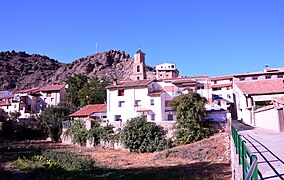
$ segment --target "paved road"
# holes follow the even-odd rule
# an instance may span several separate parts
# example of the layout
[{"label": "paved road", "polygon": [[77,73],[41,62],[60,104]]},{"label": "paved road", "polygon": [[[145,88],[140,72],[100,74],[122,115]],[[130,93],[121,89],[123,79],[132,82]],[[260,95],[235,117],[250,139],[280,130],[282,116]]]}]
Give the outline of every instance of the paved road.
[{"label": "paved road", "polygon": [[247,145],[253,153],[257,155],[258,159],[258,164],[259,170],[258,174],[260,179],[270,179],[268,180],[280,179],[284,180],[284,132],[279,133],[258,128],[251,127],[240,123],[236,121],[232,121],[232,124],[238,129],[239,133],[243,136],[247,143]]}]

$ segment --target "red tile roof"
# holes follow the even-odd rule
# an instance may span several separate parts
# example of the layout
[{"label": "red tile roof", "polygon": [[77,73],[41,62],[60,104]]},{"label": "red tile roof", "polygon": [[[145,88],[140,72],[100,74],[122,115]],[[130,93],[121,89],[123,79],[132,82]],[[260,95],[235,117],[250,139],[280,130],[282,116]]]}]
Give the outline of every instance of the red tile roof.
[{"label": "red tile roof", "polygon": [[40,89],[37,87],[36,88],[26,89],[18,91],[18,93],[31,93],[36,92]]},{"label": "red tile roof", "polygon": [[93,105],[88,105],[77,111],[70,115],[72,117],[81,117],[88,116],[95,112],[106,112],[107,110],[107,104],[95,104]]},{"label": "red tile roof", "polygon": [[119,81],[115,84],[109,85],[105,88],[108,89],[113,89],[126,88],[130,88],[145,87],[152,82],[154,81],[152,80],[137,80],[135,81]]},{"label": "red tile roof", "polygon": [[59,85],[48,85],[40,88],[40,91],[46,92],[47,91],[59,91],[66,86],[62,84]]},{"label": "red tile roof", "polygon": [[271,99],[277,102],[279,102],[279,103],[284,105],[284,96],[282,97],[274,97]]},{"label": "red tile roof", "polygon": [[216,80],[228,80],[233,79],[233,75],[225,75],[223,76],[218,76],[209,78],[213,81]]},{"label": "red tile roof", "polygon": [[225,83],[223,84],[214,84],[210,86],[213,88],[217,88],[224,87],[228,87],[232,86],[232,83]]},{"label": "red tile roof", "polygon": [[283,80],[281,79],[272,79],[268,80],[264,80],[252,81],[240,82],[236,82],[235,85],[245,94],[257,95],[258,94],[269,94],[284,93],[284,87]]},{"label": "red tile roof", "polygon": [[0,101],[0,106],[10,106],[11,105],[10,102],[4,101]]},{"label": "red tile roof", "polygon": [[148,92],[148,96],[159,96],[165,91],[154,91],[149,93]]}]

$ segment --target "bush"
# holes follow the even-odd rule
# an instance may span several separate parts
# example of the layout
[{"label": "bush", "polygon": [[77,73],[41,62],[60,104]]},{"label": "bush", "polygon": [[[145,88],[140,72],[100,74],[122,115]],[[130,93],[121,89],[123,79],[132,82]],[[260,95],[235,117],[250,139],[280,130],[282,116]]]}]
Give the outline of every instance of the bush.
[{"label": "bush", "polygon": [[197,93],[191,91],[187,94],[183,94],[177,97],[175,97],[171,103],[171,105],[176,112],[177,119],[176,124],[177,129],[175,133],[176,138],[177,142],[175,142],[179,145],[182,144],[186,144],[194,142],[210,136],[212,134],[211,129],[212,124],[207,120],[205,120],[205,108],[206,98],[202,97]]},{"label": "bush", "polygon": [[82,146],[84,146],[86,145],[87,135],[88,137],[88,132],[85,125],[83,121],[79,119],[79,120],[72,121],[71,124],[66,131],[65,130],[64,136],[70,136],[72,137],[72,141],[74,144],[78,144]]},{"label": "bush", "polygon": [[49,107],[45,110],[43,112],[41,116],[42,125],[47,133],[54,141],[58,141],[62,132],[62,121],[65,121],[69,119],[69,115],[70,111],[67,107],[59,106],[57,107]]},{"label": "bush", "polygon": [[160,151],[170,146],[170,141],[165,140],[165,135],[166,133],[163,128],[164,127],[158,126],[152,122],[147,122],[146,117],[144,116],[139,116],[141,117],[137,117],[130,119],[129,123],[124,127],[122,134],[122,140],[126,147],[126,148],[130,149],[131,152],[149,152]]}]

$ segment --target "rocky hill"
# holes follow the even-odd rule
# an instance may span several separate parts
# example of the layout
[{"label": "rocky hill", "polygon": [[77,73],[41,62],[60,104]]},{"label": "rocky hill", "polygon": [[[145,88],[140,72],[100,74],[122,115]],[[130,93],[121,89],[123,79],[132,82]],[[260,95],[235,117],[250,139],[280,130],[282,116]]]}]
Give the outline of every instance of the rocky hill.
[{"label": "rocky hill", "polygon": [[[71,63],[66,64],[42,55],[34,54],[30,55],[24,52],[6,51],[8,52],[0,52],[0,90],[15,90],[39,86],[54,83],[60,83],[62,82],[74,74],[84,74],[91,78],[96,75],[100,78],[107,77],[111,81],[115,79],[120,80],[127,80],[132,72],[132,67],[133,59],[128,54],[123,51],[110,50],[106,52],[94,54],[83,58],[78,59]],[[148,77],[153,78],[154,74],[154,68],[147,65],[147,73]]]}]

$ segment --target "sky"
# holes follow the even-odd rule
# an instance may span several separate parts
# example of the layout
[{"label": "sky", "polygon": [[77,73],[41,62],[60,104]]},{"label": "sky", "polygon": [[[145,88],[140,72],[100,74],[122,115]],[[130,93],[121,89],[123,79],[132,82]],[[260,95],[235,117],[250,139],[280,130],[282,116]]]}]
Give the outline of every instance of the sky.
[{"label": "sky", "polygon": [[111,49],[124,51],[132,57],[139,47],[146,55],[146,64],[152,66],[167,62],[176,64],[181,76],[188,76],[205,75],[214,76],[259,71],[267,64],[271,67],[284,67],[284,0],[174,0],[139,0],[30,0],[0,0],[0,51],[25,51],[31,54],[41,54],[65,63],[69,63],[79,58],[99,52],[103,52]]}]

